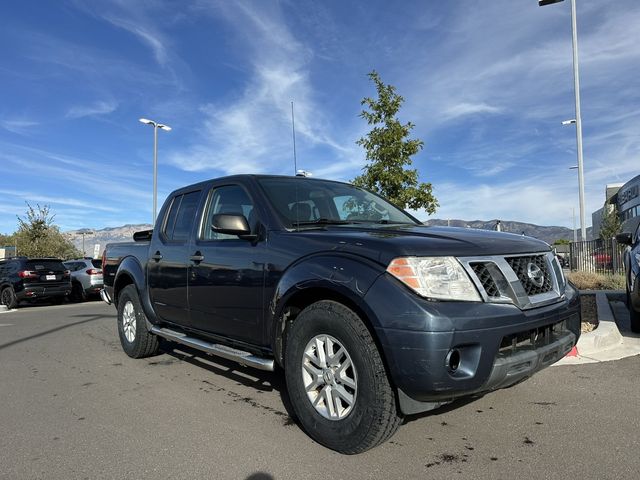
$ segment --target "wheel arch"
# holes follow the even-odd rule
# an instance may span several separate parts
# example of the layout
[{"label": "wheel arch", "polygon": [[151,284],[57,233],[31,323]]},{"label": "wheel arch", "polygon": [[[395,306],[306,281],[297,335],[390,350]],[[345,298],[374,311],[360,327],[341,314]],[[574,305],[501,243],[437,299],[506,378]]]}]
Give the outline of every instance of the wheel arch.
[{"label": "wheel arch", "polygon": [[155,323],[156,317],[152,307],[147,288],[145,272],[143,267],[136,257],[130,256],[122,260],[116,273],[113,285],[113,302],[117,309],[119,295],[126,286],[132,284],[136,287],[141,304],[146,317],[151,323]]},{"label": "wheel arch", "polygon": [[283,275],[270,304],[269,319],[271,342],[275,360],[282,367],[288,330],[298,315],[305,307],[322,300],[336,301],[350,309],[362,320],[374,340],[383,361],[388,369],[384,351],[376,332],[378,320],[374,312],[369,308],[364,299],[369,288],[384,271],[380,265],[356,257],[342,256],[325,256],[313,258],[297,264]]}]

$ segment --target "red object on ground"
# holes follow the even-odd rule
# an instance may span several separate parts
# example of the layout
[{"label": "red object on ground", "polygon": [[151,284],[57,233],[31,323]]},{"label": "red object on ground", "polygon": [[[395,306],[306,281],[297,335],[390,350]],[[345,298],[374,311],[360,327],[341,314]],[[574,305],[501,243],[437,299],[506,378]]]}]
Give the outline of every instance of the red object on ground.
[{"label": "red object on ground", "polygon": [[568,357],[574,357],[578,356],[578,351],[576,346],[575,346],[565,355]]}]

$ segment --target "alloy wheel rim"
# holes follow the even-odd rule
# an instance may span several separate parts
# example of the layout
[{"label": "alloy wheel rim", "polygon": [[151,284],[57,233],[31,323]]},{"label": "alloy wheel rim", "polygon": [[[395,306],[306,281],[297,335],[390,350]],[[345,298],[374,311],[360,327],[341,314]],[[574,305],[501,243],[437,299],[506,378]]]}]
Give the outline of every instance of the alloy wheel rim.
[{"label": "alloy wheel rim", "polygon": [[132,301],[127,301],[123,308],[123,323],[122,321],[124,335],[128,342],[132,343],[135,339],[136,317],[135,310]]},{"label": "alloy wheel rim", "polygon": [[301,368],[302,377],[307,397],[316,411],[325,418],[333,421],[342,420],[350,414],[355,404],[357,393],[357,373],[350,355],[340,341],[329,335],[317,335],[310,340],[304,350]]}]

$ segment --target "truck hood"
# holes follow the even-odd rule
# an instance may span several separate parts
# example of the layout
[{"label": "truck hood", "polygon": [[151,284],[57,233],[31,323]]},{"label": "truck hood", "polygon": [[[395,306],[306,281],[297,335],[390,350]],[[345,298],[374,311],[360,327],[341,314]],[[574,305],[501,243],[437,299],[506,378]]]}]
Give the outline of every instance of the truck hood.
[{"label": "truck hood", "polygon": [[461,257],[495,255],[522,254],[550,251],[550,247],[547,243],[531,237],[503,232],[453,227],[436,227],[412,225],[343,225],[327,227],[322,229],[296,232],[296,235],[315,237],[320,234],[328,246],[333,244],[333,250],[345,251],[367,257],[385,264],[395,257],[404,256],[452,256]]}]

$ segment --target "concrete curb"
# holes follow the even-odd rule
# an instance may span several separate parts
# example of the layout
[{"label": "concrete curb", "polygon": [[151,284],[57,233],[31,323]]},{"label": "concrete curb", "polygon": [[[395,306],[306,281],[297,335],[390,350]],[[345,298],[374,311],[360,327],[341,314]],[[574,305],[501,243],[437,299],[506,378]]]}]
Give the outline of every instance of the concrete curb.
[{"label": "concrete curb", "polygon": [[0,313],[5,313],[5,312],[9,311],[6,305],[0,305]]},{"label": "concrete curb", "polygon": [[609,302],[608,295],[619,292],[606,290],[608,291],[580,291],[581,295],[595,295],[599,325],[594,331],[582,334],[575,348],[566,356],[554,365],[573,365],[616,360],[630,356],[640,355],[640,335],[626,332],[622,335],[616,322],[616,318]]},{"label": "concrete curb", "polygon": [[595,292],[596,299],[598,322],[598,327],[593,331],[582,334],[576,347],[578,355],[583,356],[590,356],[602,350],[613,347],[622,343],[623,339],[618,328],[606,294],[605,292]]}]

